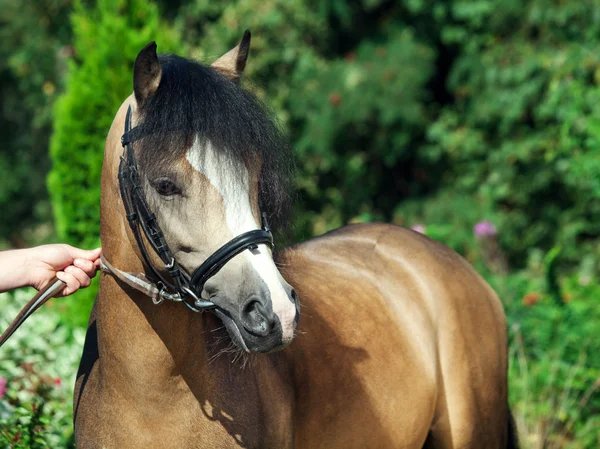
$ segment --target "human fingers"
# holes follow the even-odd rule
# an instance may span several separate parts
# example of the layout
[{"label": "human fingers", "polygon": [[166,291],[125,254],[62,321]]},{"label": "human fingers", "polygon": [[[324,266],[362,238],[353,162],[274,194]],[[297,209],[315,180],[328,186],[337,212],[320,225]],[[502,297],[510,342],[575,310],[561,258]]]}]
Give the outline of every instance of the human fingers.
[{"label": "human fingers", "polygon": [[73,293],[79,289],[80,284],[76,277],[72,274],[64,271],[60,271],[56,273],[56,277],[60,280],[66,284],[66,286],[62,293],[62,296],[67,296]]},{"label": "human fingers", "polygon": [[78,248],[68,245],[69,253],[73,259],[83,259],[88,260],[93,262],[100,258],[102,250],[101,248],[97,248],[92,250],[86,250]]},{"label": "human fingers", "polygon": [[89,286],[91,282],[91,278],[86,272],[81,269],[72,265],[65,268],[64,271],[68,273],[73,275],[78,281],[80,285],[79,289]]},{"label": "human fingers", "polygon": [[73,261],[73,265],[78,268],[82,270],[86,273],[88,277],[93,278],[98,270],[99,260],[93,261],[78,258]]}]

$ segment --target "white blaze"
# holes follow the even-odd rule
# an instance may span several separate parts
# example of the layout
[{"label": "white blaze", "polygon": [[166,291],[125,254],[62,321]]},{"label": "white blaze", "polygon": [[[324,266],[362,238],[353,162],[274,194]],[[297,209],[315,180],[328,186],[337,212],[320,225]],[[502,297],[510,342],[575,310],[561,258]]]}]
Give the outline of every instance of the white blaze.
[{"label": "white blaze", "polygon": [[[204,175],[223,198],[227,225],[233,237],[252,230],[261,229],[254,217],[250,203],[249,183],[247,170],[244,166],[239,170],[237,179],[224,176],[224,171],[219,165],[219,156],[210,141],[200,141],[197,136],[194,143],[187,153],[187,159],[193,168]],[[265,283],[270,293],[274,313],[279,317],[282,328],[284,342],[289,342],[293,335],[294,322],[296,310],[279,279],[279,274],[270,253],[264,245],[259,245],[258,249],[242,253]]]}]

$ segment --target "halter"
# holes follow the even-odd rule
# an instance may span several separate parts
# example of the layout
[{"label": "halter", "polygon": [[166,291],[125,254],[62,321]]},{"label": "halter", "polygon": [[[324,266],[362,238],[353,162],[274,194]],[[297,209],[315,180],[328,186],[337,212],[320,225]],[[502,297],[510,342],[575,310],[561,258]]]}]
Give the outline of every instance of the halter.
[{"label": "halter", "polygon": [[[143,192],[132,143],[143,137],[140,127],[131,128],[131,106],[129,106],[126,114],[124,132],[121,141],[124,151],[120,161],[118,177],[121,195],[125,209],[127,219],[141,253],[144,266],[164,298],[177,302],[182,302],[196,313],[216,306],[213,302],[200,299],[201,293],[206,281],[216,274],[234,257],[244,251],[255,249],[262,243],[273,247],[273,237],[264,211],[261,215],[261,228],[240,234],[219,248],[210,256],[190,275],[179,266],[166,242],[155,215],[150,209]],[[164,270],[155,267],[151,260],[143,238],[142,233],[163,264]],[[168,271],[168,277],[164,274]]]}]

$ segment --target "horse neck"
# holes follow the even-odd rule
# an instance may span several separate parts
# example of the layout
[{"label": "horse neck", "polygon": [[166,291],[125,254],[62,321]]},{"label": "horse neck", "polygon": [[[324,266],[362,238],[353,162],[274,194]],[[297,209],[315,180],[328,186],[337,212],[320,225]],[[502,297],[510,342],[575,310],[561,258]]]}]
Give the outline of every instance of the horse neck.
[{"label": "horse neck", "polygon": [[111,275],[103,274],[95,310],[97,324],[100,359],[106,372],[110,371],[120,376],[126,376],[130,382],[137,381],[147,385],[149,381],[162,381],[166,378],[179,375],[186,370],[190,360],[197,361],[206,360],[209,355],[205,344],[204,333],[214,327],[207,316],[191,314],[182,304],[166,303],[157,306],[152,303],[151,299],[129,289],[124,290]]},{"label": "horse neck", "polygon": [[[164,401],[171,395],[191,391],[197,396],[202,394],[212,367],[208,360],[219,349],[210,347],[212,343],[205,338],[216,334],[214,330],[222,326],[211,313],[196,314],[190,311],[181,303],[165,302],[156,306],[149,297],[118,282],[111,274],[103,273],[100,280],[100,288],[95,309],[101,375],[110,386],[124,390],[120,394],[133,395],[139,400],[144,397],[156,402],[158,393]],[[112,265],[121,270],[133,273],[143,272],[143,267],[129,239],[124,235],[116,239],[114,235],[103,240],[103,252]],[[102,230],[103,234],[110,226],[103,221]],[[173,386],[174,390],[170,393],[165,389],[165,385]],[[174,388],[185,382],[189,388]],[[112,214],[111,220],[121,219],[118,214]]]}]

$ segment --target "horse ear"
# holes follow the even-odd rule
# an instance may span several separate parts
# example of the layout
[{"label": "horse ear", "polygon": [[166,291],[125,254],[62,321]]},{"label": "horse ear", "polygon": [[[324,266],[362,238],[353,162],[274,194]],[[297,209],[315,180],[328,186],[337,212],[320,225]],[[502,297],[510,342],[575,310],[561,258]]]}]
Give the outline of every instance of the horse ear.
[{"label": "horse ear", "polygon": [[160,83],[162,75],[162,70],[157,55],[156,50],[157,46],[154,41],[146,45],[138,54],[135,61],[133,81],[135,97],[139,107],[142,108],[147,100],[155,93]]},{"label": "horse ear", "polygon": [[249,52],[251,36],[250,30],[246,30],[242,39],[238,45],[222,56],[211,65],[212,68],[233,81],[238,81],[242,75],[245,67]]}]

